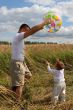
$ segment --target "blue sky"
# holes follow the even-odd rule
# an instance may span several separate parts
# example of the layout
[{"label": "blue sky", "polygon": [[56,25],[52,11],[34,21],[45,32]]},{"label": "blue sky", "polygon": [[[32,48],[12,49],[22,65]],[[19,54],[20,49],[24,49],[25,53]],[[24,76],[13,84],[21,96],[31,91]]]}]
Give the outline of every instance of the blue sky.
[{"label": "blue sky", "polygon": [[18,30],[19,26],[23,23],[27,23],[31,27],[37,24],[38,24],[43,21],[43,18],[44,14],[50,10],[53,10],[57,12],[62,17],[63,23],[62,27],[61,27],[60,31],[59,31],[56,33],[51,34],[44,30],[41,31],[26,39],[26,40],[35,41],[43,41],[47,42],[47,41],[51,42],[66,43],[73,43],[73,0],[40,0],[40,3],[39,0],[10,0],[12,1],[8,0],[0,0],[0,26],[1,24],[0,29],[0,40],[7,41],[12,41],[13,38]]},{"label": "blue sky", "polygon": [[33,4],[31,3],[26,1],[28,0],[10,0],[12,1],[8,0],[0,0],[0,7],[3,6],[7,6],[9,8],[17,8],[27,6],[31,6]]}]

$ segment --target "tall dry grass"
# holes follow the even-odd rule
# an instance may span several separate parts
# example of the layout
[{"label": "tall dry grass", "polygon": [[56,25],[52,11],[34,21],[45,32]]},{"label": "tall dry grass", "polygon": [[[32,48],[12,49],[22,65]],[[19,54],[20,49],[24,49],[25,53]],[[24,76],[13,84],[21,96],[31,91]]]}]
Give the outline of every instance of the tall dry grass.
[{"label": "tall dry grass", "polygon": [[[25,59],[27,64],[33,75],[33,76],[30,81],[26,82],[26,83],[25,87],[26,91],[23,91],[23,100],[25,100],[26,98],[27,106],[28,110],[72,110],[73,108],[73,85],[72,87],[73,81],[73,45],[71,44],[37,44],[31,45],[26,45],[25,51],[26,53],[26,57]],[[6,75],[6,74],[9,70],[9,64],[11,53],[11,46],[5,45],[0,45],[0,80],[0,84],[4,85],[0,89],[0,103],[1,101],[4,103],[1,103],[0,108],[2,110],[20,110],[20,106],[23,105],[24,102],[23,101],[18,105],[19,104],[15,104],[15,95],[8,89],[10,85],[10,76]],[[49,60],[53,67],[55,62],[56,58],[60,58],[65,64],[65,76],[67,87],[67,93],[66,100],[68,100],[64,103],[61,103],[57,105],[53,106],[51,103],[52,92],[53,82],[53,78],[51,74],[48,74],[45,62],[45,60]],[[6,88],[3,87],[6,86]]]}]

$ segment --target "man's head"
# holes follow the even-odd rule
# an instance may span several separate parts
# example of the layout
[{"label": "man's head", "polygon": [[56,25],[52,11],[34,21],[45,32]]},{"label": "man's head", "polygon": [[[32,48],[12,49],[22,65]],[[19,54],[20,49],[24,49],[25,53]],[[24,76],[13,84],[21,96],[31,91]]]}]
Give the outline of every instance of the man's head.
[{"label": "man's head", "polygon": [[22,24],[19,29],[19,32],[25,32],[31,29],[30,28],[27,24]]}]

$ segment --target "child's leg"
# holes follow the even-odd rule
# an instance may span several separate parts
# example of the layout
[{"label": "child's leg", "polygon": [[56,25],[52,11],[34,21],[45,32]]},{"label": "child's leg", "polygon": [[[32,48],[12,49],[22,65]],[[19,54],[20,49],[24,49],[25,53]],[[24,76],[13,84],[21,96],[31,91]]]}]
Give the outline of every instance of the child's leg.
[{"label": "child's leg", "polygon": [[59,95],[61,91],[61,89],[59,85],[60,84],[56,84],[54,85],[53,98],[53,104],[57,104],[57,103],[59,99]]},{"label": "child's leg", "polygon": [[54,96],[53,99],[53,103],[54,105],[57,104],[58,100],[58,96]]},{"label": "child's leg", "polygon": [[65,102],[66,92],[66,88],[63,88],[61,93],[60,96],[60,101]]},{"label": "child's leg", "polygon": [[59,98],[60,100],[61,101],[65,102],[66,90],[66,86],[65,82],[62,82],[61,85],[61,92],[59,97],[61,98]]}]

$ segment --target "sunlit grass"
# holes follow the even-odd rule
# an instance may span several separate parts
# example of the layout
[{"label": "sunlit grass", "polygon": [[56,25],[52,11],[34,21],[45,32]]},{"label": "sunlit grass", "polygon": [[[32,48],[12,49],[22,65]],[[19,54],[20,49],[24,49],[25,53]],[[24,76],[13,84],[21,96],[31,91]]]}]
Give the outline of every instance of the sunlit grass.
[{"label": "sunlit grass", "polygon": [[[14,103],[16,102],[14,100],[15,95],[10,92],[12,91],[7,92],[2,88],[0,88],[0,92],[3,89],[4,92],[0,94],[0,103],[3,99],[3,103],[1,103],[0,108],[2,110],[20,110],[20,105],[26,105],[28,109],[29,110],[72,110],[73,108],[73,86],[72,88],[73,82],[73,45],[69,44],[70,45],[60,44],[35,44],[33,45],[26,45],[26,57],[25,59],[27,64],[31,71],[33,76],[32,77],[30,80],[31,81],[26,81],[26,83],[24,87],[23,95],[21,103],[19,105]],[[53,76],[47,72],[47,69],[45,61],[47,60],[50,61],[51,64],[54,68],[54,65],[56,58],[60,58],[65,64],[65,76],[67,88],[66,97],[67,101],[64,103],[60,104],[56,106],[53,106],[51,103],[52,92],[53,82]],[[6,90],[9,90],[10,88],[10,83],[11,85],[10,79],[10,75],[9,68],[10,64],[11,48],[10,46],[6,46],[2,45],[3,46],[0,46],[0,81],[0,85],[3,85],[4,88],[4,86],[9,89]],[[10,94],[10,96],[7,95]],[[68,109],[67,107],[68,105]]]}]

